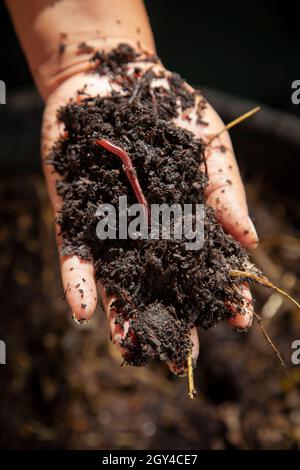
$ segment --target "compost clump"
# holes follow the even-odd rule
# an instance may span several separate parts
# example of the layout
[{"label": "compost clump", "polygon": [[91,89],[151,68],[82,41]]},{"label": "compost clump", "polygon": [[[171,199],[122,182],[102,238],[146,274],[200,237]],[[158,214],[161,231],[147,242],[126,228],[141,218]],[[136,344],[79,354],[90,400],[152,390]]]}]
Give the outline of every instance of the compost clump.
[{"label": "compost clump", "polygon": [[[230,270],[244,270],[249,263],[247,253],[233,237],[225,232],[216,219],[213,209],[205,206],[204,232],[204,246],[198,250],[186,250],[185,240],[117,239],[100,240],[95,232],[99,217],[97,210],[100,204],[113,204],[117,209],[120,196],[127,196],[128,204],[137,203],[136,195],[119,158],[98,142],[109,142],[127,153],[134,168],[134,174],[148,204],[205,204],[204,193],[208,178],[204,170],[205,148],[204,142],[173,122],[176,117],[195,105],[197,91],[190,91],[176,73],[165,76],[169,89],[155,84],[154,79],[161,78],[161,73],[155,73],[156,57],[146,57],[150,67],[145,73],[140,66],[141,54],[125,44],[108,53],[97,52],[92,59],[94,66],[93,73],[109,76],[121,86],[121,91],[108,97],[81,97],[80,101],[74,100],[58,111],[58,117],[65,127],[64,136],[56,143],[49,156],[49,161],[61,177],[56,186],[63,202],[58,221],[63,237],[62,254],[93,260],[96,276],[117,299],[114,304],[117,311],[116,321],[122,325],[126,319],[130,321],[130,328],[123,342],[128,351],[125,358],[128,363],[141,366],[156,356],[179,365],[185,364],[191,345],[189,331],[194,325],[209,329],[232,315],[227,302],[234,303],[243,314],[243,299],[235,285],[241,281],[230,276]],[[133,73],[128,73],[128,64],[134,67]],[[197,107],[202,112],[205,104]],[[133,331],[136,340],[131,341]]]}]

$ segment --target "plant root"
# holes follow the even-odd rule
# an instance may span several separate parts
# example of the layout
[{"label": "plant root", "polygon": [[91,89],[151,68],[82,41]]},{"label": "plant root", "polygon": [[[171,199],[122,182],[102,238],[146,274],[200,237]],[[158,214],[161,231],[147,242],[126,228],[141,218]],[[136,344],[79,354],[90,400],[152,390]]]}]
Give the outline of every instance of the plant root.
[{"label": "plant root", "polygon": [[[285,291],[281,289],[272,283],[269,279],[264,276],[257,275],[257,274],[246,271],[234,270],[230,270],[229,274],[231,277],[235,277],[248,278],[253,280],[262,285],[264,285],[273,289],[289,299],[300,311],[300,304],[292,297]],[[262,322],[262,318],[258,314],[254,312],[256,318],[267,341],[277,356],[281,364],[284,369],[286,374],[288,375],[288,373],[286,365],[281,354],[274,344],[264,327]]]},{"label": "plant root", "polygon": [[196,397],[196,390],[194,384],[193,367],[192,354],[190,351],[187,357],[188,377],[188,393],[190,398],[193,399]]},{"label": "plant root", "polygon": [[248,278],[253,280],[262,285],[264,285],[273,289],[280,293],[284,296],[288,298],[291,302],[295,304],[298,309],[300,310],[300,304],[292,297],[285,291],[273,284],[269,279],[264,276],[260,276],[254,273],[249,272],[245,271],[235,270],[230,270],[229,274],[230,274],[231,277],[237,277]]},{"label": "plant root", "polygon": [[237,118],[230,122],[222,129],[210,138],[207,145],[212,144],[210,143],[214,140],[226,131],[227,131],[233,127],[247,119],[259,111],[261,108],[258,106],[245,113]]},{"label": "plant root", "polygon": [[286,364],[281,353],[275,345],[271,338],[267,332],[263,324],[262,319],[256,312],[253,312],[256,318],[264,336],[271,348],[274,352],[278,358],[280,363],[282,366],[287,376],[289,375]]}]

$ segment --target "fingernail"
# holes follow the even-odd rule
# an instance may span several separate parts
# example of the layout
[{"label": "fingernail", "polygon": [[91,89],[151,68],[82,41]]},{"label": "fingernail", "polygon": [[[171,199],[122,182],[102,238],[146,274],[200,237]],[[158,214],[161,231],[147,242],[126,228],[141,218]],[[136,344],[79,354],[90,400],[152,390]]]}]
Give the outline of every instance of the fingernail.
[{"label": "fingernail", "polygon": [[72,312],[72,318],[76,324],[77,324],[81,325],[88,324],[90,320],[87,319],[83,317],[79,318],[78,318],[74,312]]},{"label": "fingernail", "polygon": [[247,325],[249,326],[243,328],[239,327],[231,327],[234,332],[241,333],[247,333],[250,329],[251,325]]},{"label": "fingernail", "polygon": [[252,325],[253,320],[253,316],[249,316],[251,317],[248,317],[248,321],[247,324],[242,325],[236,324],[231,325],[230,322],[228,322],[233,330],[234,331],[240,333],[247,333],[250,329]]},{"label": "fingernail", "polygon": [[249,228],[251,233],[253,234],[253,239],[254,237],[253,244],[254,249],[258,244],[259,240],[257,232],[255,227],[250,217],[248,217]]}]

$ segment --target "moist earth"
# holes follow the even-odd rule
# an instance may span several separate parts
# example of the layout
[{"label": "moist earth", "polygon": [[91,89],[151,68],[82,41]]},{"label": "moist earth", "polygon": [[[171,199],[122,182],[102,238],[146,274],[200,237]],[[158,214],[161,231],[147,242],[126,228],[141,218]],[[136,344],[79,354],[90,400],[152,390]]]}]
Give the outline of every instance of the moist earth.
[{"label": "moist earth", "polygon": [[[156,356],[181,366],[185,363],[191,347],[189,332],[193,325],[208,329],[233,315],[226,305],[232,301],[242,313],[242,298],[229,274],[230,269],[244,269],[248,259],[247,253],[233,237],[225,232],[217,221],[213,210],[205,205],[204,194],[208,179],[205,169],[205,144],[190,132],[176,125],[173,121],[179,114],[195,105],[197,91],[190,91],[177,74],[167,75],[169,89],[150,85],[153,79],[162,75],[151,69],[158,59],[148,55],[149,69],[143,73],[139,64],[146,59],[128,45],[121,45],[110,53],[97,52],[92,59],[94,66],[93,73],[107,76],[122,86],[122,91],[107,97],[85,97],[84,89],[79,91],[80,100],[74,100],[58,111],[58,118],[64,125],[66,131],[50,152],[49,161],[61,177],[57,182],[57,191],[64,201],[57,220],[63,236],[62,255],[75,254],[84,259],[93,259],[96,279],[105,285],[108,293],[116,295],[117,299],[114,305],[117,311],[116,321],[122,325],[126,319],[130,321],[130,328],[122,344],[128,351],[124,359],[130,364],[143,365]],[[127,152],[134,166],[136,175],[148,204],[195,204],[203,203],[205,207],[203,247],[198,250],[186,250],[186,240],[113,239],[99,240],[95,229],[101,217],[96,211],[100,204],[111,204],[117,209],[120,196],[127,196],[128,205],[138,202],[118,157],[95,142],[103,138]],[[134,64],[134,73],[128,74],[128,64]],[[198,107],[200,121],[205,103]]]}]

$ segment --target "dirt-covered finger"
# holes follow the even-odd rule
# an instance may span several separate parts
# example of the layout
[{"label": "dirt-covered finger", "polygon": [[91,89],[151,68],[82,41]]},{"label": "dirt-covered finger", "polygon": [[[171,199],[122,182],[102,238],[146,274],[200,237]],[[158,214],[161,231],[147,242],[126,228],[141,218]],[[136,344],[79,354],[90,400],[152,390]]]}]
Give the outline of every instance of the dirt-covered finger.
[{"label": "dirt-covered finger", "polygon": [[[194,368],[196,364],[198,359],[200,346],[199,345],[199,338],[196,326],[191,329],[190,335],[190,339],[192,344],[192,358],[193,366]],[[169,368],[175,375],[182,376],[186,376],[188,371],[187,370],[187,363],[183,364],[181,368],[178,364],[176,364],[171,361],[167,361],[167,364]]]},{"label": "dirt-covered finger", "polygon": [[[112,91],[109,82],[105,79],[100,79],[90,75],[79,74],[65,81],[48,99],[43,119],[41,145],[42,163],[48,190],[54,213],[54,218],[56,219],[62,206],[62,201],[56,190],[57,181],[61,178],[49,162],[49,155],[53,147],[58,140],[63,137],[64,129],[62,125],[57,119],[57,111],[62,106],[70,99],[79,99],[78,90],[85,89],[85,95],[89,93],[92,95],[101,94],[108,94]],[[61,271],[64,291],[64,296],[68,302],[72,311],[75,320],[82,323],[90,319],[97,305],[97,294],[94,276],[93,260],[85,261],[76,256],[60,256]],[[62,241],[62,237],[59,226],[56,226],[57,242],[59,254],[61,253]]]},{"label": "dirt-covered finger", "polygon": [[83,323],[89,321],[97,305],[97,293],[95,284],[93,263],[90,261],[86,261],[82,260],[76,256],[69,256],[65,257],[61,257],[61,267],[62,279],[64,290],[64,296],[68,302],[73,314],[74,320],[80,323]]},{"label": "dirt-covered finger", "polygon": [[253,301],[251,293],[249,286],[246,282],[242,282],[237,288],[239,293],[243,297],[239,305],[237,305],[230,303],[227,304],[228,308],[233,314],[233,316],[227,320],[228,324],[236,331],[247,331],[251,327],[253,319]]}]

